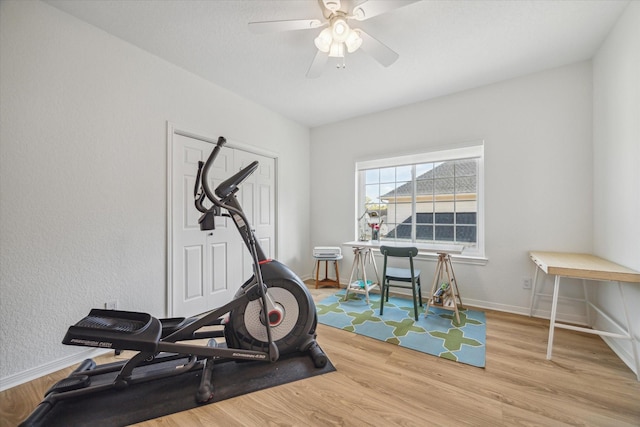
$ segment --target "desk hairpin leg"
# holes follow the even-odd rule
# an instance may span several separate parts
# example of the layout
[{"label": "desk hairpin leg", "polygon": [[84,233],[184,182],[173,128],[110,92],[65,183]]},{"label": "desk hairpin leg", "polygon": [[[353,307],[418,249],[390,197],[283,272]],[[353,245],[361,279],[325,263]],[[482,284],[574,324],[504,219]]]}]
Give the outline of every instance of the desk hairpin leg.
[{"label": "desk hairpin leg", "polygon": [[530,302],[530,307],[529,316],[531,317],[533,316],[534,304],[536,295],[537,283],[539,267],[534,263],[534,274],[531,293]]},{"label": "desk hairpin leg", "polygon": [[551,360],[555,325],[557,306],[559,290],[560,276],[556,274],[554,284],[554,288],[551,313],[550,324],[548,341],[547,356],[546,355],[547,360]]},{"label": "desk hairpin leg", "polygon": [[587,326],[591,327],[593,326],[591,321],[590,310],[590,302],[588,292],[588,288],[586,279],[582,279],[583,288],[585,303],[585,311],[587,322]]}]

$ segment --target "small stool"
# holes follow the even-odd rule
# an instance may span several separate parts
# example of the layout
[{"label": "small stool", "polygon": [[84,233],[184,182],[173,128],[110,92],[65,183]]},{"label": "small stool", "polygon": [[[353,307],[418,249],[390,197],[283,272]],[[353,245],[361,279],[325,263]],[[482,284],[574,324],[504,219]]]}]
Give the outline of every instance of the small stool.
[{"label": "small stool", "polygon": [[[316,272],[315,285],[317,290],[319,286],[322,287],[335,287],[340,288],[339,270],[338,263],[343,257],[342,255],[338,255],[333,257],[314,257],[316,261]],[[333,260],[335,271],[336,279],[334,280],[328,278],[328,263]],[[321,262],[325,262],[325,276],[323,280],[319,280],[319,273]]]}]

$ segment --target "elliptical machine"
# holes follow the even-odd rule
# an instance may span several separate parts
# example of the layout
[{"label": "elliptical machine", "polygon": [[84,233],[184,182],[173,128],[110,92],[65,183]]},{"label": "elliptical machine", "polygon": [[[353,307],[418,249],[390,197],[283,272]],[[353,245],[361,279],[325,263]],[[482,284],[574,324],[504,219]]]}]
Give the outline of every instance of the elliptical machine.
[{"label": "elliptical machine", "polygon": [[[36,425],[57,402],[110,389],[123,389],[134,384],[181,374],[198,369],[202,370],[200,385],[195,398],[200,404],[210,401],[214,396],[213,373],[215,364],[236,360],[276,362],[282,354],[307,352],[318,369],[327,365],[327,358],[316,342],[317,315],[312,297],[303,282],[285,265],[275,260],[267,259],[236,196],[239,186],[257,169],[258,161],[253,162],[220,184],[213,193],[208,184],[209,171],[226,140],[220,137],[206,162],[200,161],[194,190],[195,206],[202,214],[199,220],[201,230],[214,230],[216,216],[228,216],[233,220],[253,260],[253,276],[243,284],[231,301],[216,309],[190,318],[157,319],[145,313],[114,310],[92,309],[87,316],[69,328],[62,342],[66,344],[117,350],[132,350],[138,352],[127,361],[98,366],[93,360],[87,359],[68,377],[58,382],[45,394],[45,398],[22,425]],[[115,373],[115,379],[104,382],[95,378],[108,373]],[[188,343],[202,338],[209,339],[207,345]],[[209,200],[211,207],[204,207],[205,200]]]}]

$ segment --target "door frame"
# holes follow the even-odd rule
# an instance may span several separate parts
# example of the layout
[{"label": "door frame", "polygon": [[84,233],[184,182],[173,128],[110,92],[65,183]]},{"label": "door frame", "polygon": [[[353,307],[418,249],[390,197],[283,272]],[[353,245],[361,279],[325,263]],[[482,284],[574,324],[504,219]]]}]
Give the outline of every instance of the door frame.
[{"label": "door frame", "polygon": [[[173,159],[174,135],[178,135],[199,140],[210,143],[214,146],[217,142],[218,136],[213,137],[203,136],[205,132],[195,132],[176,125],[167,120],[167,157],[166,170],[167,174],[166,189],[167,194],[166,215],[166,288],[166,299],[165,316],[169,317],[173,315],[173,292],[174,288],[173,277],[173,256],[174,252],[173,241],[173,211],[172,207],[173,199]],[[278,230],[279,226],[278,215],[278,182],[279,178],[278,169],[279,156],[275,152],[263,149],[226,137],[227,140],[226,147],[237,149],[250,153],[274,159],[274,258],[277,258],[278,248]]]}]

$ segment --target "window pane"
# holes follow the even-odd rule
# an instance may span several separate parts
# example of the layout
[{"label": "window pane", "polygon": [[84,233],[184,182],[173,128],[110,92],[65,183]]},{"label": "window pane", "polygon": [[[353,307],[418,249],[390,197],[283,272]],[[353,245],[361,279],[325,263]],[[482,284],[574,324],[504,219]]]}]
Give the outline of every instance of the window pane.
[{"label": "window pane", "polygon": [[398,219],[396,213],[396,205],[394,204],[387,204],[386,207],[386,215],[384,215],[383,219],[386,224],[393,224],[398,222]]},{"label": "window pane", "polygon": [[476,224],[476,213],[474,212],[466,212],[464,213],[456,213],[456,223],[459,224]]},{"label": "window pane", "polygon": [[437,178],[446,178],[454,176],[454,169],[455,161],[449,161],[447,162],[435,163],[435,166],[433,170],[434,174],[433,175]]},{"label": "window pane", "polygon": [[441,178],[434,180],[435,192],[436,195],[445,194],[454,194],[454,178]]},{"label": "window pane", "polygon": [[408,203],[397,203],[396,206],[396,214],[399,222],[410,224],[412,219],[412,205]]},{"label": "window pane", "polygon": [[448,213],[436,213],[435,216],[435,223],[438,224],[453,224],[454,222],[453,223],[454,214],[450,212]]},{"label": "window pane", "polygon": [[393,183],[389,183],[385,184],[380,184],[380,196],[381,200],[385,200],[394,199],[397,197],[396,191],[396,185]]},{"label": "window pane", "polygon": [[416,223],[419,224],[433,224],[433,213],[417,213],[416,216]]},{"label": "window pane", "polygon": [[399,196],[411,197],[413,194],[413,186],[411,181],[408,182],[404,181],[400,181],[395,184],[395,192],[396,196],[401,197]]},{"label": "window pane", "polygon": [[434,165],[433,163],[426,163],[424,164],[420,164],[416,165],[416,179],[418,180],[425,179],[429,179],[433,178],[431,171],[433,169]]},{"label": "window pane", "polygon": [[379,183],[379,170],[377,169],[372,169],[370,170],[366,170],[365,173],[365,184]]},{"label": "window pane", "polygon": [[395,182],[395,168],[391,167],[393,168],[388,168],[380,169],[380,182],[384,183]]},{"label": "window pane", "polygon": [[466,160],[460,160],[456,162],[455,167],[455,174],[457,177],[466,176],[477,176],[477,169],[478,159],[468,159]]},{"label": "window pane", "polygon": [[417,224],[416,227],[416,240],[423,242],[433,241],[433,232],[434,228],[433,225]]},{"label": "window pane", "polygon": [[379,201],[380,197],[380,187],[377,183],[372,185],[366,185],[366,201],[371,202],[375,201],[375,202]]},{"label": "window pane", "polygon": [[434,182],[432,178],[428,180],[421,180],[417,181],[416,186],[417,197],[426,198],[433,195],[434,191]]},{"label": "window pane", "polygon": [[455,193],[469,193],[476,194],[476,176],[468,177],[457,177],[456,175],[455,182]]},{"label": "window pane", "polygon": [[377,218],[381,217],[380,206],[379,204],[366,204],[365,207],[367,212],[369,213],[370,217],[376,217],[376,213],[377,214]]},{"label": "window pane", "polygon": [[396,237],[400,239],[411,239],[411,226],[410,224],[402,223],[404,224],[399,224],[396,228]]},{"label": "window pane", "polygon": [[396,168],[396,181],[411,181],[412,179],[412,168],[411,164],[406,166],[401,166]]},{"label": "window pane", "polygon": [[434,210],[434,204],[429,202],[423,202],[421,203],[416,203],[416,212],[418,215],[424,213],[432,213]]},{"label": "window pane", "polygon": [[386,232],[383,235],[382,233],[382,237],[389,239],[395,239],[396,237],[396,230],[397,224],[388,224],[388,228]]},{"label": "window pane", "polygon": [[452,226],[435,226],[435,240],[438,241],[453,241],[454,239],[454,227]]},{"label": "window pane", "polygon": [[476,226],[456,226],[456,241],[461,242],[476,242]]}]

